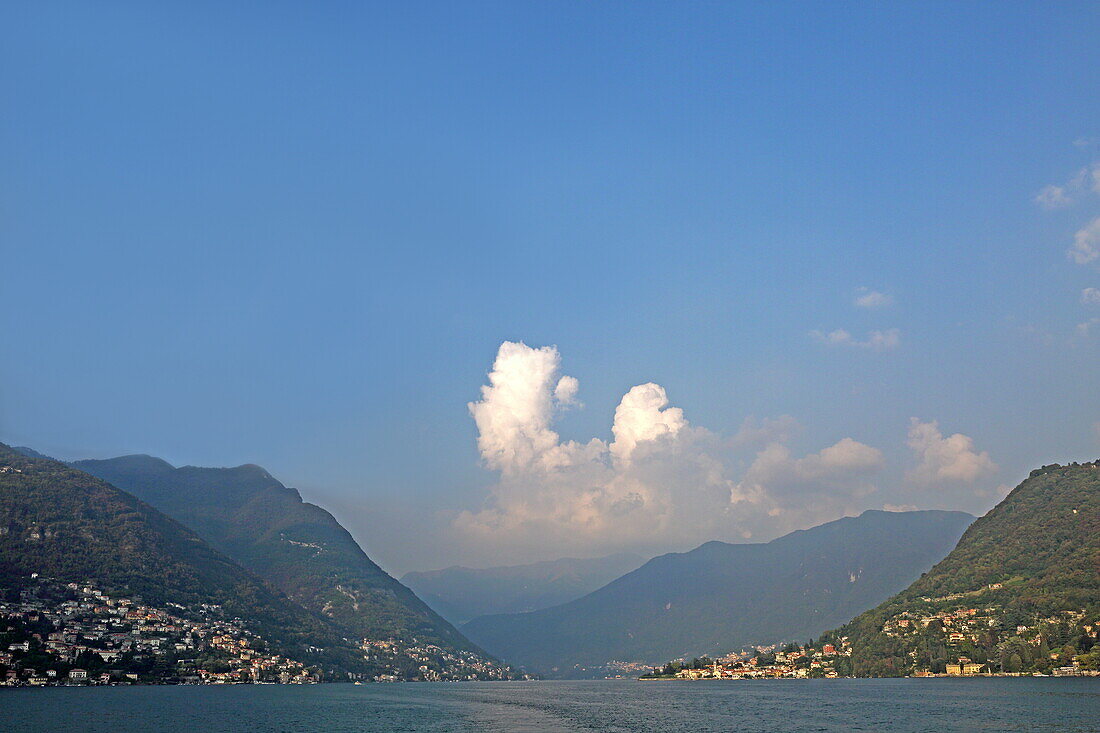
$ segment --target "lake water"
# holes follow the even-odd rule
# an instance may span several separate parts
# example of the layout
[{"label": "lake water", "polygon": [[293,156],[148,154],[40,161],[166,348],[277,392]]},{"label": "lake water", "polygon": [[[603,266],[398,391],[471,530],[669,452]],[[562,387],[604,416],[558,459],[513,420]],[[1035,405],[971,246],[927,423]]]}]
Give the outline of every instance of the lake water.
[{"label": "lake water", "polygon": [[0,731],[52,731],[206,733],[212,731],[416,731],[439,732],[476,731],[692,731],[887,731],[943,733],[954,731],[1100,731],[1100,678],[1056,679],[814,680],[661,682],[617,681],[484,683],[417,683],[355,686],[343,684],[308,686],[148,687],[0,689]]}]

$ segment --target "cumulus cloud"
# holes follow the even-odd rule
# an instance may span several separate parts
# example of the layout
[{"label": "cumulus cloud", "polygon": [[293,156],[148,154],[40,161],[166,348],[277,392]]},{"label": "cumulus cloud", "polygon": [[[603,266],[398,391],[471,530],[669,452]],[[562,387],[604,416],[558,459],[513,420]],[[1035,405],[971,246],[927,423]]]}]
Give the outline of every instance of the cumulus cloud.
[{"label": "cumulus cloud", "polygon": [[856,493],[870,493],[870,485],[861,488],[850,479],[871,474],[882,467],[883,457],[879,450],[849,438],[845,438],[817,453],[794,459],[789,448],[781,443],[771,443],[758,453],[742,480],[736,487],[731,500],[735,503],[760,495],[788,494],[820,489],[822,484],[838,481]]},{"label": "cumulus cloud", "polygon": [[[551,389],[554,384],[561,386],[566,377],[555,381],[560,365],[560,357],[554,347],[532,349],[521,343],[504,342],[499,350],[487,385],[482,387],[482,400],[468,406],[478,428],[478,447],[487,465],[507,473],[525,470],[560,458],[559,436],[551,428],[555,400],[560,401],[557,388]],[[575,386],[562,389],[563,395],[572,400],[576,394]],[[566,452],[574,446],[565,446]]]},{"label": "cumulus cloud", "polygon": [[1089,287],[1082,290],[1080,302],[1085,305],[1100,305],[1100,289]]},{"label": "cumulus cloud", "polygon": [[1083,265],[1088,264],[1100,258],[1100,217],[1097,217],[1075,234],[1073,246],[1066,252],[1070,259],[1076,263]]},{"label": "cumulus cloud", "polygon": [[579,389],[579,383],[576,378],[569,376],[562,376],[555,387],[554,396],[559,405],[564,406],[576,405],[576,396]]},{"label": "cumulus cloud", "polygon": [[862,287],[857,290],[854,304],[858,307],[869,309],[876,309],[886,307],[893,304],[894,300],[892,296],[881,292],[869,289],[865,287]]},{"label": "cumulus cloud", "polygon": [[827,333],[817,330],[811,331],[810,336],[815,340],[826,345],[836,347],[854,347],[877,351],[891,350],[899,346],[901,334],[899,329],[894,328],[883,330],[876,330],[869,332],[867,338],[862,340],[858,339],[845,329],[837,329]]},{"label": "cumulus cloud", "polygon": [[667,407],[669,401],[663,388],[653,382],[633,387],[622,399],[616,409],[612,431],[615,438],[610,447],[611,454],[620,465],[628,465],[634,451],[640,442],[673,439],[687,424],[682,409]]},{"label": "cumulus cloud", "polygon": [[957,433],[945,438],[940,431],[937,421],[923,422],[914,416],[911,420],[908,435],[908,444],[918,458],[918,465],[908,474],[911,480],[922,485],[941,485],[945,483],[959,483],[972,484],[979,479],[996,472],[999,468],[986,451],[976,452],[972,437]]},{"label": "cumulus cloud", "polygon": [[[574,400],[580,384],[560,376],[561,359],[556,347],[534,347],[506,341],[500,348],[479,400],[468,405],[478,429],[478,445],[484,465],[500,474],[481,508],[462,512],[453,519],[452,529],[480,551],[508,552],[510,560],[543,559],[563,551],[597,553],[628,549],[661,549],[705,538],[742,539],[762,530],[771,534],[823,521],[857,509],[855,500],[876,490],[872,480],[883,464],[882,452],[848,437],[819,451],[799,457],[785,444],[798,425],[792,417],[745,421],[736,435],[725,438],[690,423],[681,408],[673,406],[663,386],[652,383],[638,385],[625,392],[614,412],[610,443],[596,438],[584,443],[562,440],[552,426],[559,407]],[[746,469],[737,457],[737,450],[758,449]]]}]

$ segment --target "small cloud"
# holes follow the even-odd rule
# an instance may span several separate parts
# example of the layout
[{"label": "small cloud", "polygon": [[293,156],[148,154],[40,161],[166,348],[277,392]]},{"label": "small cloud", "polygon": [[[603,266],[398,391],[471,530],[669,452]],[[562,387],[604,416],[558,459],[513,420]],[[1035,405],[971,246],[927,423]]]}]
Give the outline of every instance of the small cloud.
[{"label": "small cloud", "polygon": [[576,397],[579,387],[579,382],[576,378],[567,375],[561,377],[555,388],[554,395],[555,399],[560,406],[572,406],[577,404]]},{"label": "small cloud", "polygon": [[918,466],[909,473],[909,478],[917,483],[931,485],[947,482],[974,483],[978,478],[995,472],[999,469],[987,452],[976,452],[972,437],[957,433],[945,438],[940,431],[937,421],[922,422],[916,417],[911,419],[907,443],[920,460]]},{"label": "small cloud", "polygon": [[1073,145],[1078,148],[1085,149],[1097,144],[1097,139],[1085,136],[1082,136],[1073,141]]},{"label": "small cloud", "polygon": [[917,506],[910,504],[903,504],[899,505],[895,504],[883,504],[883,510],[889,512],[902,512],[917,511]]},{"label": "small cloud", "polygon": [[1098,331],[1100,331],[1100,317],[1095,317],[1076,325],[1077,336],[1087,339],[1094,335]]},{"label": "small cloud", "polygon": [[810,338],[832,347],[848,346],[877,351],[892,350],[900,345],[900,330],[896,328],[891,329],[870,331],[866,340],[855,339],[852,334],[844,329],[839,329],[826,333],[816,330],[810,332]]},{"label": "small cloud", "polygon": [[864,287],[857,289],[857,294],[853,304],[859,307],[869,309],[876,309],[886,307],[892,305],[894,301],[893,297],[887,294]]},{"label": "small cloud", "polygon": [[1048,210],[1067,207],[1073,203],[1073,199],[1066,192],[1065,187],[1054,185],[1047,185],[1040,190],[1038,194],[1034,197],[1034,201],[1043,208]]},{"label": "small cloud", "polygon": [[1086,194],[1090,190],[1095,193],[1100,193],[1100,162],[1094,162],[1089,165],[1080,169],[1065,183],[1061,185],[1051,184],[1044,186],[1035,196],[1033,200],[1041,207],[1048,210],[1068,207],[1076,202],[1082,194]]},{"label": "small cloud", "polygon": [[837,329],[828,333],[816,330],[810,332],[810,336],[815,340],[831,346],[844,345],[850,345],[854,343],[854,339],[850,333],[843,329]]},{"label": "small cloud", "polygon": [[1100,258],[1100,217],[1099,216],[1075,234],[1074,243],[1067,253],[1071,260],[1078,264],[1084,265],[1092,262]]},{"label": "small cloud", "polygon": [[878,350],[884,350],[893,349],[900,345],[900,329],[893,328],[882,331],[872,331],[869,335],[868,346],[873,349]]},{"label": "small cloud", "polygon": [[1100,305],[1100,289],[1089,287],[1082,290],[1081,297],[1081,303],[1085,305]]}]

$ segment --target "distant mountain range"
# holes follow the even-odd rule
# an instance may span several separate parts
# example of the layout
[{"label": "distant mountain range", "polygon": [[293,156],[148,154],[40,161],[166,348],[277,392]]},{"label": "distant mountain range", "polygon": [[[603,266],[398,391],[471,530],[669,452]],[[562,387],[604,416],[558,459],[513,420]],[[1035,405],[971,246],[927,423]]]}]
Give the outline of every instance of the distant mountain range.
[{"label": "distant mountain range", "polygon": [[474,642],[511,663],[552,676],[588,676],[611,660],[657,663],[673,658],[729,652],[752,644],[806,639],[841,623],[906,586],[948,553],[974,518],[966,513],[935,511],[895,512],[869,511],[857,517],[845,518],[761,544],[707,543],[690,552],[663,555],[594,592],[566,604],[529,613],[486,616],[474,619],[461,628]]},{"label": "distant mountain range", "polygon": [[495,614],[528,612],[566,603],[595,590],[642,565],[646,558],[628,553],[585,559],[566,558],[523,565],[474,569],[456,566],[440,570],[408,573],[400,581],[410,588],[430,606],[454,624],[462,624],[478,616]]},{"label": "distant mountain range", "polygon": [[142,454],[103,460],[80,460],[71,465],[129,492],[191,528],[213,546],[272,584],[300,605],[328,619],[356,638],[395,639],[475,652],[481,651],[407,588],[379,568],[328,511],[302,500],[297,490],[286,487],[258,465],[244,465],[232,468],[175,467],[160,459]]},{"label": "distant mountain range", "polygon": [[1070,664],[1069,652],[1086,652],[1095,647],[1096,622],[1100,617],[1100,461],[1096,462],[1066,466],[1052,465],[1035,470],[997,506],[970,526],[952,551],[912,585],[828,635],[832,638],[850,637],[854,673],[861,676],[896,676],[924,671],[943,672],[946,666],[963,658],[989,671],[1051,671],[1051,667]]}]

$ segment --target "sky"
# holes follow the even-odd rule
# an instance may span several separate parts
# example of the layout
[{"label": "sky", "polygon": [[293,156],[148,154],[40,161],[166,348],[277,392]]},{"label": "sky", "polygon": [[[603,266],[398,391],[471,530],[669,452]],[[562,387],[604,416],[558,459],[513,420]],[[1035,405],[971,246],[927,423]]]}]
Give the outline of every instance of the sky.
[{"label": "sky", "polygon": [[0,440],[66,459],[148,453],[182,466],[257,464],[333,512],[387,571],[510,564],[568,556],[683,551],[708,540],[759,541],[867,509],[942,508],[984,513],[1038,465],[1097,459],[1100,452],[1100,11],[1096,3],[692,3],[560,2],[484,3],[5,3],[0,13]]}]

